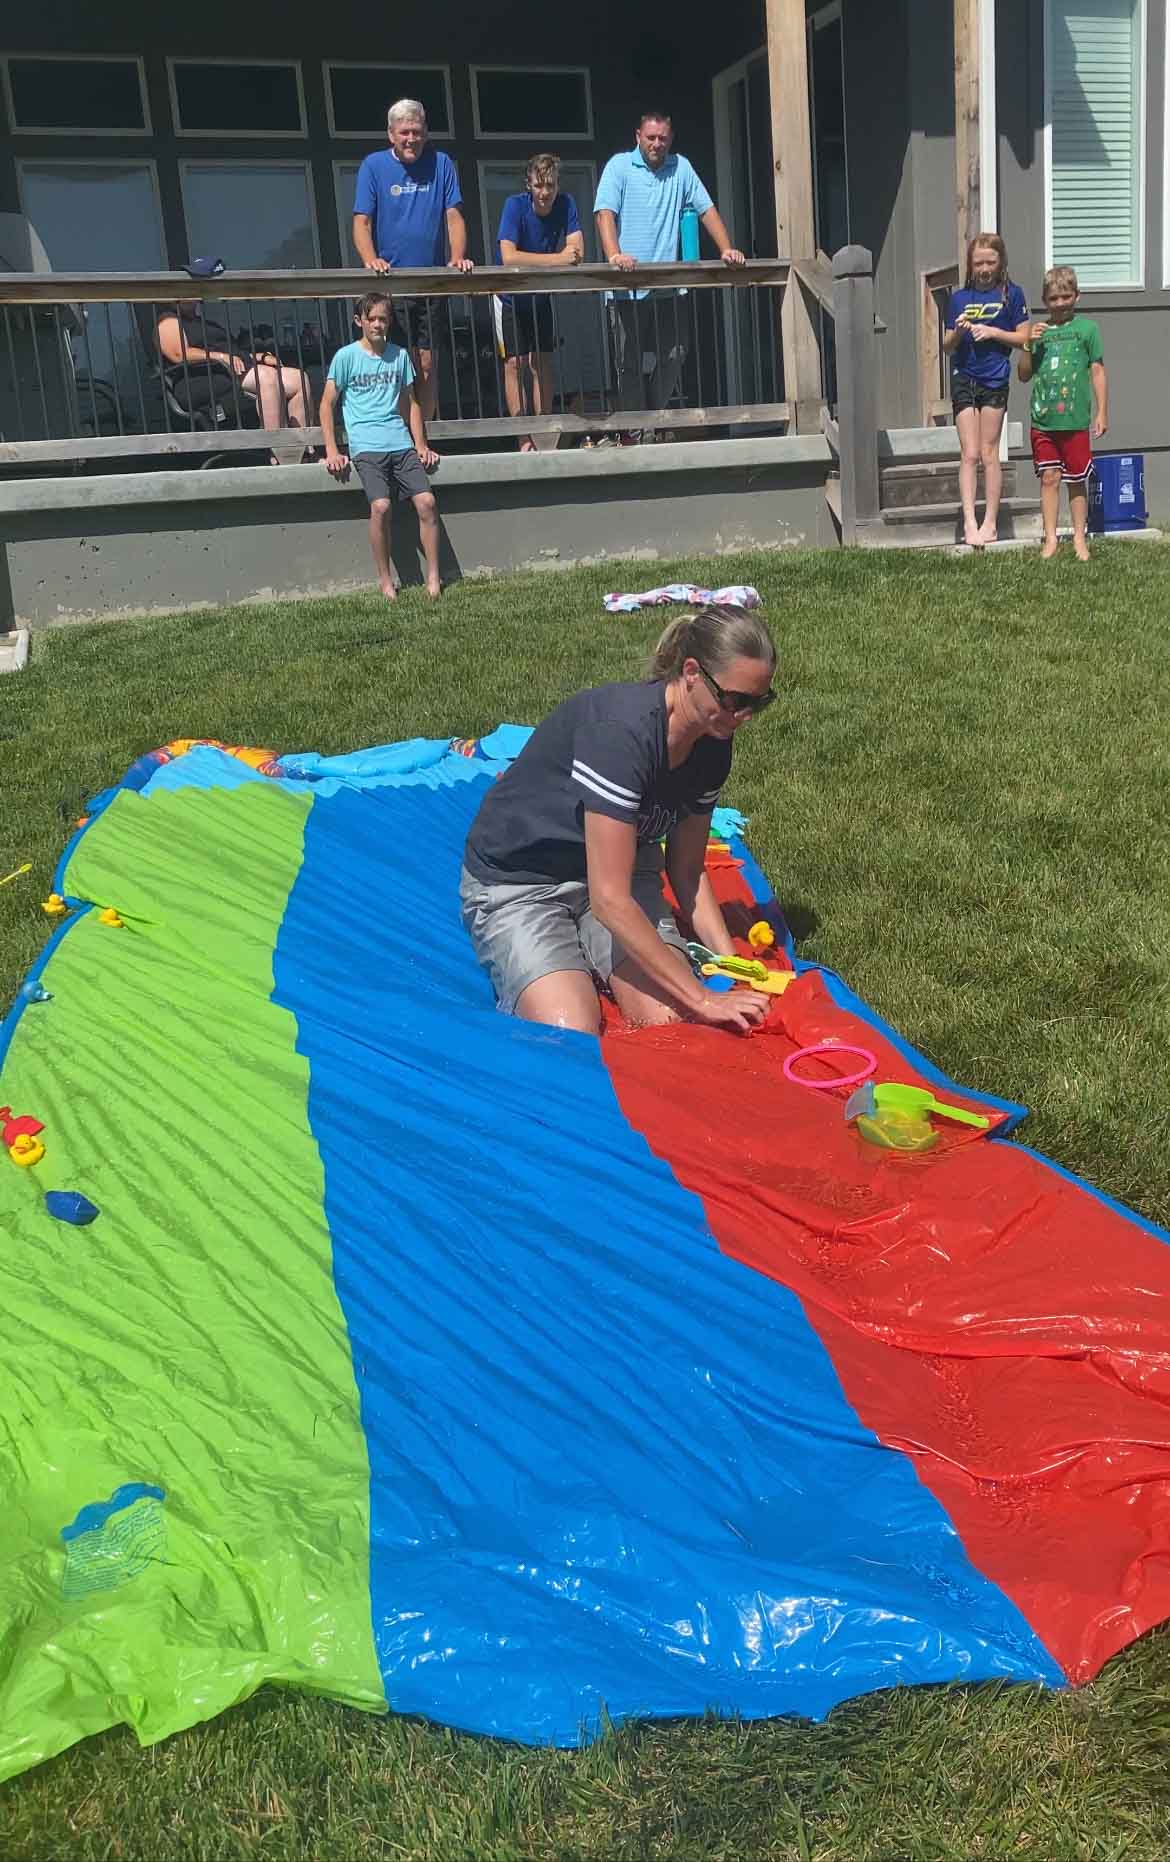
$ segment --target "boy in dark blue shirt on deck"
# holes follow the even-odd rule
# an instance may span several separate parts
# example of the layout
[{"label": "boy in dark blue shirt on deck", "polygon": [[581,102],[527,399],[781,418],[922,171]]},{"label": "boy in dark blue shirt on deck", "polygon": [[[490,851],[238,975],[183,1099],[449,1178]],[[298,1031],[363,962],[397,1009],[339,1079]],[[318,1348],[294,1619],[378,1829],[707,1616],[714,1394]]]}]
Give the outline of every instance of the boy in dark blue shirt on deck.
[{"label": "boy in dark blue shirt on deck", "polygon": [[[978,233],[968,247],[965,285],[949,295],[943,348],[952,358],[952,404],[961,447],[960,484],[965,543],[977,549],[995,541],[1002,484],[1000,437],[1008,403],[1012,349],[1025,343],[1030,328],[1028,307],[1022,290],[1009,279],[1005,243],[998,234]],[[983,463],[986,507],[982,527],[976,523],[975,506],[979,462]]]},{"label": "boy in dark blue shirt on deck", "polygon": [[[574,198],[558,191],[560,158],[548,153],[533,156],[526,167],[526,191],[509,197],[502,210],[495,253],[497,264],[562,269],[578,265],[584,257],[584,239]],[[525,374],[531,382],[531,413],[551,413],[553,396],[552,357],[558,345],[555,316],[549,294],[501,295],[494,300],[497,346],[504,363],[504,390],[509,413],[517,418],[526,411]],[[535,451],[535,440],[530,435],[520,441],[520,451]]]}]

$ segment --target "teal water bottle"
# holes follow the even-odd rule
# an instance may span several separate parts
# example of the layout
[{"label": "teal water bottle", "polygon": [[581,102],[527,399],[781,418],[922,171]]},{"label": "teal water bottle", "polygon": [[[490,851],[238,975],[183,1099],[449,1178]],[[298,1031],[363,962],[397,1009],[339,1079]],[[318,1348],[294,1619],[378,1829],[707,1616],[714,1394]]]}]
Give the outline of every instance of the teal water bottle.
[{"label": "teal water bottle", "polygon": [[699,232],[699,221],[697,213],[692,209],[685,209],[681,216],[680,223],[680,237],[681,259],[685,262],[698,261],[700,253]]}]

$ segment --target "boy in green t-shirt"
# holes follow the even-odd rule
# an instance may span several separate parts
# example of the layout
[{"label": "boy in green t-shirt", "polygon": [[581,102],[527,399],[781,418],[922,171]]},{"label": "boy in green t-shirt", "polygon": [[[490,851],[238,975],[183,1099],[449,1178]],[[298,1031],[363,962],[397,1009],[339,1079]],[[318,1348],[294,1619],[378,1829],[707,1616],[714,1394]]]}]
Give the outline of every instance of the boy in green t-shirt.
[{"label": "boy in green t-shirt", "polygon": [[1031,441],[1035,468],[1041,483],[1041,502],[1044,537],[1042,556],[1047,559],[1055,555],[1061,480],[1067,482],[1075,552],[1079,559],[1087,562],[1087,481],[1093,469],[1090,432],[1099,439],[1108,431],[1107,383],[1099,328],[1094,321],[1076,313],[1079,289],[1075,271],[1062,265],[1046,272],[1042,294],[1049,321],[1033,324],[1027,346],[1022,350],[1017,371],[1022,382],[1032,381],[1031,410]]}]

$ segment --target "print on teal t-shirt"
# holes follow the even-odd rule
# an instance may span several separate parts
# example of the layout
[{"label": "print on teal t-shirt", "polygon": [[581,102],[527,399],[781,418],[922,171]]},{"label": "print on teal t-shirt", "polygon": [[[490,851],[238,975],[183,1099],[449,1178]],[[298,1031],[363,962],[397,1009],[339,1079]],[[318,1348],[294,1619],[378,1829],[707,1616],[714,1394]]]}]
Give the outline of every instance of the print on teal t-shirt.
[{"label": "print on teal t-shirt", "polygon": [[398,408],[402,389],[414,383],[414,370],[406,350],[389,342],[381,356],[367,349],[358,340],[335,353],[327,377],[334,382],[341,402],[341,417],[345,428],[349,455],[353,458],[362,453],[400,452],[415,444]]}]

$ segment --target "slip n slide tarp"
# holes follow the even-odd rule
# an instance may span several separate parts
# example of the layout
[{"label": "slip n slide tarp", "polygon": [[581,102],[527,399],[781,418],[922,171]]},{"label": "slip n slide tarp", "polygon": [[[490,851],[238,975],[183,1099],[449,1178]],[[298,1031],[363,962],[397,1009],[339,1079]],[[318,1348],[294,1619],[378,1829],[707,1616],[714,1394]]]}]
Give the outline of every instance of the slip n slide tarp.
[{"label": "slip n slide tarp", "polygon": [[[479,746],[416,742],[340,759],[247,757],[202,744],[156,753],[99,802],[63,858],[57,888],[78,903],[35,969],[51,1001],[23,1001],[4,1027],[0,1099],[44,1122],[45,1159],[28,1169],[0,1157],[0,1468],[3,1480],[0,1771],[8,1775],[122,1721],[147,1742],[220,1712],[268,1681],[522,1741],[572,1744],[627,1716],[823,1714],[846,1697],[900,1683],[1013,1678],[1057,1686],[1081,1680],[1170,1610],[1170,1253],[1167,1237],[1005,1136],[1023,1110],[947,1083],[827,971],[807,965],[750,1039],[692,1025],[584,1038],[501,1017],[458,921],[460,846],[482,792],[516,744],[507,728]],[[936,1151],[908,1157],[869,1147],[843,1122],[841,1097],[785,1081],[784,1057],[820,1039],[870,1046],[884,1078],[928,1084],[992,1118],[990,1136],[952,1125]],[[723,898],[776,909],[742,839],[711,859]],[[101,1213],[81,1228],[46,1213],[46,1190],[80,1190]]]}]

